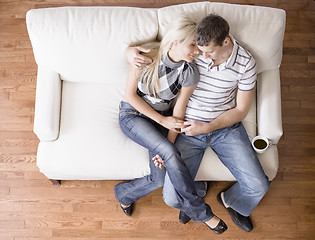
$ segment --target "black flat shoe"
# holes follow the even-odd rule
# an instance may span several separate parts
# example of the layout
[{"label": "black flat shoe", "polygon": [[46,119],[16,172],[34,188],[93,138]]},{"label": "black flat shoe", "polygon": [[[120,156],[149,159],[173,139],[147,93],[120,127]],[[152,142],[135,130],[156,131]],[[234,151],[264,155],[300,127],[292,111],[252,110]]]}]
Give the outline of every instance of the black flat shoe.
[{"label": "black flat shoe", "polygon": [[184,224],[188,223],[191,219],[188,215],[185,215],[187,214],[183,211],[180,211],[179,217],[179,221]]},{"label": "black flat shoe", "polygon": [[204,224],[210,229],[217,234],[221,234],[227,230],[228,229],[227,225],[222,221],[224,220],[220,220],[220,221],[216,227],[215,228],[211,228],[210,226],[205,223]]},{"label": "black flat shoe", "polygon": [[125,208],[120,204],[120,206],[123,211],[127,216],[131,216],[133,211],[133,202],[131,205]]},{"label": "black flat shoe", "polygon": [[251,220],[249,216],[247,217],[242,215],[233,209],[229,207],[227,208],[224,206],[223,201],[221,197],[221,193],[223,192],[221,192],[217,195],[217,199],[220,204],[227,210],[231,217],[233,222],[240,228],[245,231],[248,232],[249,232],[253,229],[253,225]]}]

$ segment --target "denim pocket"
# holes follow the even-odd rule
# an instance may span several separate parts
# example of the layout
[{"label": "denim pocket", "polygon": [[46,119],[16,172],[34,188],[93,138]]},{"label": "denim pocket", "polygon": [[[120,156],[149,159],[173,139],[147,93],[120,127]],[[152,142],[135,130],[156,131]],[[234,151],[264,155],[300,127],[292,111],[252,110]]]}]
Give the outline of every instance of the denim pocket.
[{"label": "denim pocket", "polygon": [[139,113],[138,111],[134,110],[124,109],[120,109],[119,112],[119,117],[121,117],[132,114],[133,115],[138,115]]},{"label": "denim pocket", "polygon": [[128,103],[123,101],[121,101],[119,107],[119,118],[121,118],[128,115],[139,115],[139,112]]}]

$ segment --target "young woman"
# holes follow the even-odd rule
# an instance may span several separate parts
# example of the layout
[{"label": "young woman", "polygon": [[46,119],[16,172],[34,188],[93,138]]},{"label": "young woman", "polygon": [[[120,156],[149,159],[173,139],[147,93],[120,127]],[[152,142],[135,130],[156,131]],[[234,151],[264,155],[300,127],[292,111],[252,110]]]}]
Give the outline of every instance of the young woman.
[{"label": "young woman", "polygon": [[[142,69],[130,66],[124,97],[120,105],[119,121],[121,129],[129,138],[149,150],[150,156],[150,175],[127,182],[118,183],[114,188],[115,196],[120,203],[122,209],[129,217],[132,213],[133,203],[158,188],[163,187],[165,176],[167,174],[175,189],[182,210],[194,221],[203,222],[212,230],[218,234],[223,233],[227,228],[224,222],[213,214],[210,207],[204,202],[203,198],[197,195],[194,182],[186,166],[180,157],[180,153],[173,144],[180,129],[184,127],[183,120],[187,103],[199,79],[199,74],[197,68],[192,62],[195,56],[200,53],[194,40],[194,32],[196,23],[186,17],[179,17],[170,24],[150,65]],[[155,155],[159,155],[164,161],[165,168],[161,169],[154,166],[152,159]],[[172,105],[177,97],[173,110]]]}]

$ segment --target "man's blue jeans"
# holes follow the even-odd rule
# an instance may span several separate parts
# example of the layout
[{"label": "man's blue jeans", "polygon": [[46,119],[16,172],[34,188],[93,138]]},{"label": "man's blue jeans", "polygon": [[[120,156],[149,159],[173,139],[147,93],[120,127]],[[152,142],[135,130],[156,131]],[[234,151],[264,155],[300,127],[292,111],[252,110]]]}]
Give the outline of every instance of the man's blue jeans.
[{"label": "man's blue jeans", "polygon": [[129,104],[125,102],[121,102],[120,106],[119,121],[122,131],[131,139],[142,146],[148,149],[150,153],[150,158],[158,154],[164,160],[165,168],[161,170],[153,165],[153,160],[149,160],[150,164],[151,174],[147,176],[128,182],[119,183],[114,188],[115,195],[118,201],[124,205],[128,205],[132,203],[156,189],[163,186],[165,177],[165,169],[166,171],[171,184],[174,188],[174,195],[178,204],[178,208],[184,210],[191,219],[196,222],[204,222],[209,220],[214,216],[209,205],[205,203],[202,197],[198,196],[194,182],[184,162],[180,157],[180,153],[173,143],[171,143],[161,131],[160,126],[144,115],[140,113]]},{"label": "man's blue jeans", "polygon": [[[224,198],[226,203],[234,210],[245,216],[249,216],[258,204],[268,190],[269,186],[269,182],[258,159],[256,154],[252,147],[245,129],[242,123],[237,123],[232,126],[217,130],[211,133],[194,136],[187,136],[183,134],[178,135],[175,145],[181,153],[182,158],[190,171],[193,178],[195,178],[205,150],[207,147],[211,147],[218,156],[221,161],[230,171],[236,179],[236,183],[224,192]],[[166,176],[164,187],[164,196],[165,202],[170,206],[175,208],[178,204],[175,195],[174,189],[168,177]]]}]

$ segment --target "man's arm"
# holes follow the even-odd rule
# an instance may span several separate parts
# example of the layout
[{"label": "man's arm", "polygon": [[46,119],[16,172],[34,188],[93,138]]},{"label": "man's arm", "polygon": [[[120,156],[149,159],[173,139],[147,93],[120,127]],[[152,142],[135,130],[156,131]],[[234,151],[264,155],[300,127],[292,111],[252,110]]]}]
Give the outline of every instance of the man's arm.
[{"label": "man's arm", "polygon": [[225,112],[218,117],[214,120],[209,123],[204,123],[197,121],[188,121],[184,123],[187,127],[181,130],[188,136],[193,136],[201,134],[208,133],[215,131],[215,130],[230,126],[234,124],[243,120],[247,115],[249,111],[255,91],[255,88],[249,91],[243,91],[238,89],[236,99],[236,107]]},{"label": "man's arm", "polygon": [[125,55],[127,59],[130,64],[137,68],[142,68],[146,66],[151,63],[152,63],[152,59],[148,57],[141,54],[142,53],[146,53],[150,52],[150,49],[147,49],[139,46],[133,47],[128,46],[125,51]]}]

